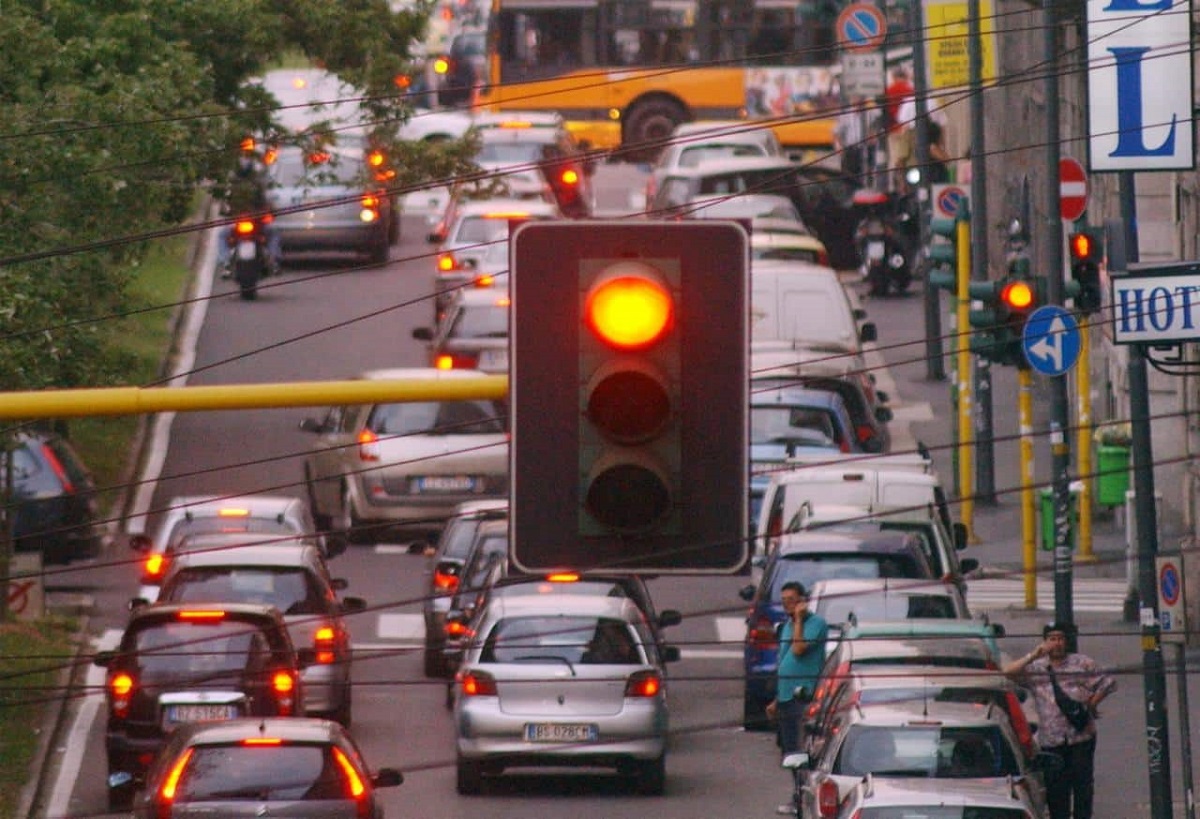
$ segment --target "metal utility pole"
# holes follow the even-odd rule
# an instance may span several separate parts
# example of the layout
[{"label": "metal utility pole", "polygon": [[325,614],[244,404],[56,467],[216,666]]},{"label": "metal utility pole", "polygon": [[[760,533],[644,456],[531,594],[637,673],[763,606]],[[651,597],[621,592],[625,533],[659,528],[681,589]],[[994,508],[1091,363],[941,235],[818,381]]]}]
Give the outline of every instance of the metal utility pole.
[{"label": "metal utility pole", "polygon": [[[968,0],[968,40],[971,129],[971,177],[970,198],[972,214],[971,229],[972,256],[971,280],[988,281],[988,228],[985,126],[984,117],[982,48],[979,0]],[[975,356],[974,395],[976,410],[976,470],[975,493],[977,502],[992,505],[996,504],[993,401],[990,362],[986,356]]]},{"label": "metal utility pole", "polygon": [[918,192],[919,216],[919,241],[921,264],[924,281],[924,317],[926,344],[926,379],[944,381],[946,376],[942,336],[940,292],[929,280],[930,265],[927,250],[931,241],[930,218],[930,200],[928,179],[929,146],[927,123],[927,95],[924,23],[922,2],[914,0],[909,5],[910,40],[912,44],[916,148],[916,163],[922,170],[922,178]]},{"label": "metal utility pole", "polygon": [[[1132,344],[1129,349],[1128,367],[1138,553],[1138,587],[1141,600],[1139,615],[1143,656],[1143,680],[1151,814],[1152,819],[1171,819],[1173,814],[1169,738],[1166,708],[1166,685],[1159,619],[1156,562],[1158,539],[1146,351],[1142,344]],[[1123,171],[1119,174],[1121,214],[1125,228],[1125,249],[1127,262],[1132,263],[1139,259],[1135,184],[1132,171]]]},{"label": "metal utility pole", "polygon": [[[1063,234],[1060,214],[1060,136],[1058,23],[1055,0],[1043,0],[1044,59],[1047,130],[1047,178],[1045,184],[1046,239],[1043,265],[1048,283],[1047,296],[1049,304],[1062,306],[1065,290],[1062,265]],[[1056,378],[1050,381],[1051,400],[1050,437],[1052,473],[1051,478],[1054,514],[1054,561],[1055,621],[1061,624],[1073,625],[1073,572],[1070,524],[1070,443],[1068,435],[1070,411],[1066,379]],[[1069,650],[1076,650],[1073,630],[1068,630]]]}]

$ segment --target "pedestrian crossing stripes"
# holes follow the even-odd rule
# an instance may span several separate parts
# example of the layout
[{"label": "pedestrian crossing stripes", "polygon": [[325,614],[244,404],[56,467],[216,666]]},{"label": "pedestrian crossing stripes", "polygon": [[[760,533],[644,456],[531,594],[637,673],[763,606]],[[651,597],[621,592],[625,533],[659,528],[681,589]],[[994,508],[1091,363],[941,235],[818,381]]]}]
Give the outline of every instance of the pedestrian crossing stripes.
[{"label": "pedestrian crossing stripes", "polygon": [[[1076,579],[1073,583],[1072,601],[1074,612],[1109,613],[1122,613],[1128,583],[1123,579],[1101,578],[1097,579]],[[967,601],[973,611],[980,611],[1013,608],[1025,608],[1024,580],[1018,577],[978,579],[968,581]],[[1052,579],[1039,578],[1036,583],[1036,610],[1054,611],[1054,585]]]}]

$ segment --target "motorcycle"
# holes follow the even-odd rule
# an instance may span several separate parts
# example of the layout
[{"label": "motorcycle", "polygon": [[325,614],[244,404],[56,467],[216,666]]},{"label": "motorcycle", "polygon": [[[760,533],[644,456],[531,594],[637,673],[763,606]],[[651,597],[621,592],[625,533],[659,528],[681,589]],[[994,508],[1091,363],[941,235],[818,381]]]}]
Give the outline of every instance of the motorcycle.
[{"label": "motorcycle", "polygon": [[264,223],[261,219],[239,218],[234,223],[227,239],[231,251],[226,259],[227,273],[238,283],[241,299],[254,301],[257,297],[258,282],[271,273],[272,266],[268,249]]},{"label": "motorcycle", "polygon": [[877,297],[886,296],[891,290],[898,294],[905,292],[912,283],[912,251],[906,229],[910,221],[907,209],[883,192],[864,189],[854,194],[854,204],[866,211],[855,230],[855,241],[860,261],[860,273],[869,286],[869,295]]}]

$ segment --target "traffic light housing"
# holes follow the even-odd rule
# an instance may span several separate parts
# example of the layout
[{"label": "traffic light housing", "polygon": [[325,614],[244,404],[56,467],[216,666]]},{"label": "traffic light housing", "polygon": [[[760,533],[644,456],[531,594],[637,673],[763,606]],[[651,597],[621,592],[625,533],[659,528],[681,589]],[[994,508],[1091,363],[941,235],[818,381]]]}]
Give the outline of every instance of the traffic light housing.
[{"label": "traffic light housing", "polygon": [[1068,238],[1070,260],[1071,278],[1078,286],[1078,292],[1075,296],[1074,303],[1077,311],[1086,314],[1090,314],[1100,311],[1102,304],[1102,291],[1100,277],[1100,269],[1103,258],[1103,247],[1102,236],[1099,231],[1084,230],[1070,234]]},{"label": "traffic light housing", "polygon": [[1026,322],[1031,314],[1045,301],[1045,282],[1028,275],[1028,259],[1017,259],[1011,264],[1009,274],[1003,279],[991,282],[971,282],[970,287],[971,299],[982,301],[982,307],[969,311],[969,320],[974,331],[970,339],[970,348],[972,352],[994,363],[1025,369],[1029,366],[1022,348],[1022,341]]},{"label": "traffic light housing", "polygon": [[515,564],[531,574],[563,569],[612,573],[736,573],[746,568],[749,552],[744,529],[748,496],[748,241],[744,229],[734,222],[698,221],[652,222],[532,221],[515,231],[511,247],[510,397],[513,439],[511,448],[510,555]]},{"label": "traffic light housing", "polygon": [[[930,220],[931,242],[928,248],[928,258],[932,265],[927,277],[931,285],[947,290],[953,295],[957,290],[957,276],[958,252],[957,247],[958,219],[934,218]],[[947,240],[940,242],[938,237]]]}]

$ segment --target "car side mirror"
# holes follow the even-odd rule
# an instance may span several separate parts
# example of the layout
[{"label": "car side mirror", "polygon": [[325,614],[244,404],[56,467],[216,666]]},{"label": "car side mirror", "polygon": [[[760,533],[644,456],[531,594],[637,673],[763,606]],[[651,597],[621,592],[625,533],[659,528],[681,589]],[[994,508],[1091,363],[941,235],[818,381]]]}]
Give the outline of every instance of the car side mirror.
[{"label": "car side mirror", "polygon": [[659,613],[658,620],[658,628],[664,628],[679,625],[682,621],[682,614],[678,610],[668,609]]},{"label": "car side mirror", "polygon": [[305,418],[299,422],[299,429],[306,432],[321,433],[325,431],[325,426],[323,422],[314,418]]},{"label": "car side mirror", "polygon": [[129,600],[127,606],[128,610],[132,612],[149,605],[149,600],[143,597],[134,597]]},{"label": "car side mirror", "polygon": [[343,591],[349,587],[349,582],[344,578],[331,578],[331,586],[334,591]]},{"label": "car side mirror", "polygon": [[345,552],[347,548],[347,544],[344,537],[328,537],[324,539],[322,551],[326,559],[331,559],[339,556]]},{"label": "car side mirror", "polygon": [[881,423],[886,423],[891,422],[894,418],[894,414],[891,408],[882,406],[880,406],[875,409],[874,414],[877,421]]},{"label": "car side mirror", "polygon": [[964,558],[960,560],[960,566],[962,573],[966,574],[975,571],[979,568],[979,561],[974,558]]},{"label": "car side mirror", "polygon": [[341,609],[343,613],[356,613],[364,611],[367,606],[365,599],[353,596],[343,597],[341,604]]},{"label": "car side mirror", "polygon": [[1002,638],[1006,636],[1007,632],[1006,628],[1001,624],[995,623],[991,625],[992,631],[995,637]]},{"label": "car side mirror", "polygon": [[852,314],[855,320],[862,321],[867,318],[867,311],[863,308],[853,308]]},{"label": "car side mirror", "polygon": [[680,649],[676,646],[665,646],[660,650],[661,660],[665,663],[669,663],[678,662],[681,658],[681,654]]},{"label": "car side mirror", "polygon": [[403,783],[403,776],[401,772],[392,768],[382,768],[372,774],[371,779],[372,785],[376,788],[396,787]]},{"label": "car side mirror", "polygon": [[445,241],[446,236],[445,233],[438,231],[432,231],[426,235],[426,241],[430,244],[440,244]]},{"label": "car side mirror", "polygon": [[419,327],[412,330],[412,337],[416,340],[430,342],[433,338],[433,329],[429,327]]},{"label": "car side mirror", "polygon": [[960,551],[966,549],[968,545],[968,540],[969,534],[966,525],[962,523],[953,523],[953,533],[955,549]]},{"label": "car side mirror", "polygon": [[810,758],[809,754],[802,752],[797,753],[790,753],[783,757],[782,762],[782,767],[792,770],[808,769],[810,763]]},{"label": "car side mirror", "polygon": [[129,541],[129,545],[132,550],[136,552],[143,553],[149,552],[152,548],[153,542],[149,536],[144,534],[135,534],[130,536]]},{"label": "car side mirror", "polygon": [[[879,403],[890,403],[890,395],[886,392],[879,390],[875,391],[876,398]],[[873,381],[874,384],[874,378]]]},{"label": "car side mirror", "polygon": [[317,664],[316,651],[314,648],[303,648],[296,650],[297,664],[301,670]]},{"label": "car side mirror", "polygon": [[116,651],[105,650],[103,651],[98,651],[93,657],[93,665],[100,667],[108,667],[112,663],[116,656]]},{"label": "car side mirror", "polygon": [[862,325],[859,335],[860,342],[865,343],[869,343],[877,341],[878,335],[876,325],[871,322],[867,322]]},{"label": "car side mirror", "polygon": [[756,587],[753,585],[746,585],[739,590],[738,594],[741,599],[747,601],[752,601],[755,595]]},{"label": "car side mirror", "polygon": [[1018,687],[1015,692],[1017,698],[1020,703],[1024,703],[1028,700],[1029,696],[1029,691],[1022,687]]}]

